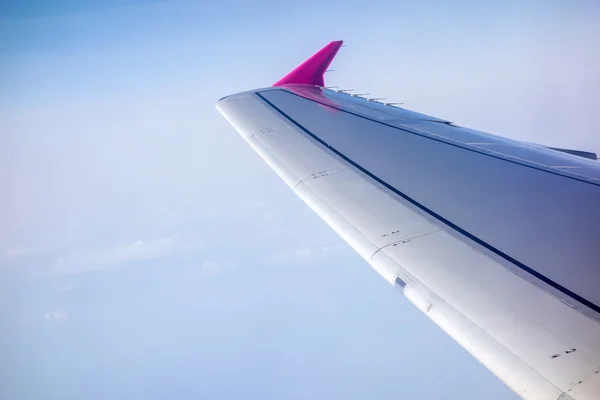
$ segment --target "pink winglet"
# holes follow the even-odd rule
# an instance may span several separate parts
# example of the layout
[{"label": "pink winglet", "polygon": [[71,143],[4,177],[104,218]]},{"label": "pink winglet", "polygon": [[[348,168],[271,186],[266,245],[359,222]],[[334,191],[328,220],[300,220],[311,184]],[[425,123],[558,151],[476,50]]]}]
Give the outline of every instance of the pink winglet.
[{"label": "pink winglet", "polygon": [[324,74],[342,45],[344,41],[333,41],[327,45],[280,80],[273,84],[273,86],[279,86],[287,84],[304,84],[324,86]]}]

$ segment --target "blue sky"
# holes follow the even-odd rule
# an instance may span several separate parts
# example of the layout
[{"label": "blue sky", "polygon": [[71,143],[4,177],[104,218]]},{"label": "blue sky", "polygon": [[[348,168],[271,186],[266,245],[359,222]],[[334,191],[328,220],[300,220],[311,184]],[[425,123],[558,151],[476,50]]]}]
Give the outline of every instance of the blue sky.
[{"label": "blue sky", "polygon": [[515,395],[404,299],[355,254],[279,180],[216,111],[213,103],[226,94],[271,84],[331,40],[346,40],[326,82],[405,102],[407,107],[489,132],[550,145],[600,152],[596,115],[600,105],[600,7],[593,1],[436,2],[334,2],[224,1],[209,5],[199,2],[29,1],[0,3],[0,153],[0,255],[0,398],[36,399],[177,398],[349,399],[413,397],[418,398],[510,399]]}]

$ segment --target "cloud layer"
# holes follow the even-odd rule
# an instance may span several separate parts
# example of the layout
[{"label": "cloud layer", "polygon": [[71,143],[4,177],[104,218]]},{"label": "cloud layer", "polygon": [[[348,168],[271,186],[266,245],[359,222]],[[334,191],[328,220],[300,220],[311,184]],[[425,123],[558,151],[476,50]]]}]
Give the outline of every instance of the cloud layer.
[{"label": "cloud layer", "polygon": [[51,321],[63,321],[67,319],[68,319],[68,313],[64,311],[60,310],[55,310],[57,311],[50,312],[46,312],[44,316],[46,320]]},{"label": "cloud layer", "polygon": [[313,262],[313,261],[329,257],[341,252],[345,249],[349,251],[349,247],[342,245],[331,245],[333,246],[310,247],[304,247],[284,252],[277,253],[269,257],[268,261],[275,264],[278,264],[295,261]]},{"label": "cloud layer", "polygon": [[58,259],[56,263],[58,271],[63,273],[78,272],[84,270],[102,269],[115,267],[136,261],[155,259],[169,255],[178,252],[183,252],[192,251],[200,246],[196,243],[184,243],[176,235],[153,240],[139,240],[124,244],[119,244],[109,247],[98,249],[93,249],[74,252]]}]

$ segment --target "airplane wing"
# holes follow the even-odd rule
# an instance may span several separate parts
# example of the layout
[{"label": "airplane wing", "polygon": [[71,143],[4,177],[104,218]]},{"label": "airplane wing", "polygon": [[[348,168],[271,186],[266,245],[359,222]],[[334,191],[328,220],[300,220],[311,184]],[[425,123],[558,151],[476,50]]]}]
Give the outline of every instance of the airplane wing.
[{"label": "airplane wing", "polygon": [[459,126],[441,119],[324,88],[323,75],[341,45],[342,41],[331,43],[273,86],[228,96],[218,101],[217,109],[293,191],[394,287],[518,394],[527,399],[600,399],[600,163],[591,159],[593,153],[557,149],[516,141]]}]

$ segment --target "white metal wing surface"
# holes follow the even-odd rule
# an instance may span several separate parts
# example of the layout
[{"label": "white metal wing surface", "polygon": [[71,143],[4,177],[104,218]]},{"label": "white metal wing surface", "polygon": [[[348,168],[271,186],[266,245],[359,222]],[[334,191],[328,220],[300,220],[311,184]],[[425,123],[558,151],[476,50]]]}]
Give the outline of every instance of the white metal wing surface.
[{"label": "white metal wing surface", "polygon": [[600,399],[600,163],[585,158],[460,127],[437,118],[343,94],[298,79],[298,73],[292,81],[278,82],[277,86],[224,97],[216,107],[252,147],[297,194],[390,283],[402,291],[408,299],[524,399]]}]

